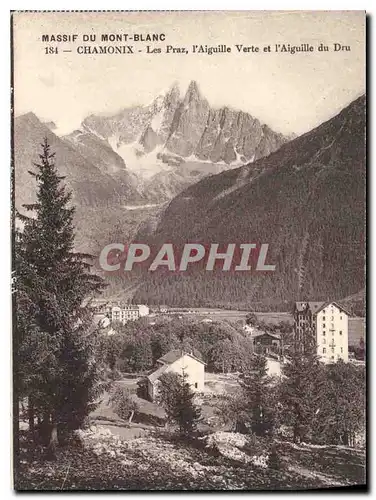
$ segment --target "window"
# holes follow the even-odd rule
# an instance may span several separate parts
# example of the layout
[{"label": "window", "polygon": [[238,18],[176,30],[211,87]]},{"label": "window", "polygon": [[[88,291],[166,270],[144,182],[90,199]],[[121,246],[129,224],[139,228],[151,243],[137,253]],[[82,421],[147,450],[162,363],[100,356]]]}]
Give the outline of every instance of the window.
[{"label": "window", "polygon": [[334,347],[332,347],[331,350],[332,353],[334,353]]},{"label": "window", "polygon": [[323,348],[323,354],[327,353],[326,352],[326,348]]},{"label": "window", "polygon": [[332,322],[334,320],[334,316],[332,316],[331,319]]},{"label": "window", "polygon": [[325,321],[325,316],[324,317],[323,315],[322,320]]},{"label": "window", "polygon": [[339,335],[342,335],[342,331],[339,331]]},{"label": "window", "polygon": [[324,330],[325,327],[325,323],[324,322],[322,326]]},{"label": "window", "polygon": [[325,314],[325,308],[323,311],[323,314]]},{"label": "window", "polygon": [[341,353],[343,353],[343,347],[341,347]]},{"label": "window", "polygon": [[334,356],[331,356],[331,359],[334,360]]},{"label": "window", "polygon": [[199,388],[198,387],[198,383],[196,381],[195,385],[195,389]]},{"label": "window", "polygon": [[340,316],[340,320],[342,320],[342,316]]},{"label": "window", "polygon": [[323,338],[323,344],[326,344],[326,340],[327,339]]},{"label": "window", "polygon": [[322,335],[325,336],[326,334],[325,330],[324,332],[323,330]]}]

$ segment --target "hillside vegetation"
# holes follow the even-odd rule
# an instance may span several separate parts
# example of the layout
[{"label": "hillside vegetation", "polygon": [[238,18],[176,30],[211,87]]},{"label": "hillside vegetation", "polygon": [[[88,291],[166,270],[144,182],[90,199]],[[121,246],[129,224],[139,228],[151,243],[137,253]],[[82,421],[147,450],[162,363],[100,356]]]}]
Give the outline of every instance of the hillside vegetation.
[{"label": "hillside vegetation", "polygon": [[362,290],[365,284],[364,263],[365,239],[365,96],[352,103],[339,114],[310,132],[282,146],[278,151],[252,164],[202,180],[173,199],[165,211],[156,229],[149,237],[149,242],[157,249],[163,242],[172,242],[180,249],[185,242],[208,244],[215,242],[222,244],[224,248],[230,243],[269,243],[268,263],[277,265],[275,272],[206,272],[197,264],[185,273],[170,273],[158,270],[153,273],[145,273],[135,296],[136,300],[179,305],[264,304],[282,308],[284,303],[300,299],[326,300],[330,297],[339,300]]}]

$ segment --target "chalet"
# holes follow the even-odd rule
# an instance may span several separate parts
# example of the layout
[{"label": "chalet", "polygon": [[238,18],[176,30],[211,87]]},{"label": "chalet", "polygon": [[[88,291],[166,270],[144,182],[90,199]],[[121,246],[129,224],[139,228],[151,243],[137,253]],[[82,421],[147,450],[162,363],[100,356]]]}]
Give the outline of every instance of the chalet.
[{"label": "chalet", "polygon": [[268,332],[260,332],[258,331],[252,334],[251,334],[250,338],[253,342],[253,348],[255,353],[267,355],[269,354],[282,355],[282,342],[281,335]]},{"label": "chalet", "polygon": [[293,313],[294,317],[294,331],[295,345],[300,345],[303,351],[305,346],[309,344],[316,345],[317,350],[317,354],[323,362],[335,362],[341,359],[346,362],[348,361],[348,318],[350,314],[337,302],[296,302]]},{"label": "chalet", "polygon": [[187,379],[193,391],[198,392],[203,391],[204,387],[205,364],[202,360],[191,353],[190,353],[175,349],[177,350],[172,350],[157,360],[158,368],[147,377],[147,386],[148,396],[151,401],[155,400],[158,390],[159,379],[163,373],[177,373],[181,375],[184,373],[187,375]]}]

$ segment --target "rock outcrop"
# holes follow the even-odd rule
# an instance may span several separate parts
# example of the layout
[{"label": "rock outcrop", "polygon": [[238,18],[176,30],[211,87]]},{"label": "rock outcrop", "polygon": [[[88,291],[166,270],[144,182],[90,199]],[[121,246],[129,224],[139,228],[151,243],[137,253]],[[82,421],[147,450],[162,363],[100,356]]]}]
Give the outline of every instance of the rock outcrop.
[{"label": "rock outcrop", "polygon": [[212,109],[206,98],[202,96],[196,82],[192,80],[185,95],[182,99],[178,86],[174,84],[165,95],[159,96],[149,105],[125,109],[114,116],[106,117],[93,115],[84,120],[83,127],[102,137],[118,149],[123,145],[138,141],[147,155],[159,145],[168,152],[187,158],[194,156],[196,160],[231,165],[239,165],[256,160],[273,152],[286,142],[287,138],[271,129],[249,114],[226,107],[219,109]]}]

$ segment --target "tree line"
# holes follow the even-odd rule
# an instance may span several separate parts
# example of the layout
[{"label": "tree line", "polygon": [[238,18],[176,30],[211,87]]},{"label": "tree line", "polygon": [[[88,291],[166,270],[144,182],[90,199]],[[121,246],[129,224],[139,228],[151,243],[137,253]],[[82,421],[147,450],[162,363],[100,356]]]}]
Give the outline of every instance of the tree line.
[{"label": "tree line", "polygon": [[[124,324],[114,323],[111,327],[117,332],[113,335],[103,335],[98,339],[97,359],[107,370],[109,374],[116,378],[121,373],[141,373],[152,369],[158,359],[172,349],[178,349],[195,354],[205,362],[207,371],[227,373],[240,371],[246,364],[254,349],[253,341],[242,328],[243,323],[234,324],[224,321],[203,322],[199,319],[195,319],[171,317],[161,317],[152,322],[144,318]],[[257,323],[257,327],[265,331],[281,331],[287,340],[291,334],[292,326],[285,322],[275,325],[268,325],[262,321]]]},{"label": "tree line", "polygon": [[320,363],[314,346],[304,352],[290,352],[282,369],[281,379],[272,378],[268,376],[265,357],[256,355],[251,356],[249,367],[239,375],[240,389],[234,394],[223,397],[219,405],[218,412],[224,422],[239,432],[251,432],[261,437],[274,437],[278,436],[290,438],[293,442],[307,442],[321,445],[328,444],[354,446],[359,438],[365,431],[366,384],[364,368],[340,361],[334,364],[327,365]]},{"label": "tree line", "polygon": [[[364,440],[366,421],[365,401],[366,393],[364,368],[340,361],[334,364],[325,365],[320,363],[313,346],[302,352],[291,352],[282,368],[281,378],[268,376],[267,361],[263,355],[252,353],[238,376],[239,388],[232,393],[216,397],[215,412],[227,430],[250,435],[272,451],[272,458],[278,462],[278,454],[273,444],[280,439],[300,443],[304,442],[319,445],[339,445],[356,446]],[[158,381],[157,400],[165,409],[167,422],[173,424],[181,438],[193,439],[199,436],[199,425],[202,420],[201,409],[195,400],[195,394],[190,385],[186,373],[171,372],[162,375]],[[118,387],[111,399],[114,403],[114,409],[122,418],[131,420],[138,407],[126,389]]]}]

